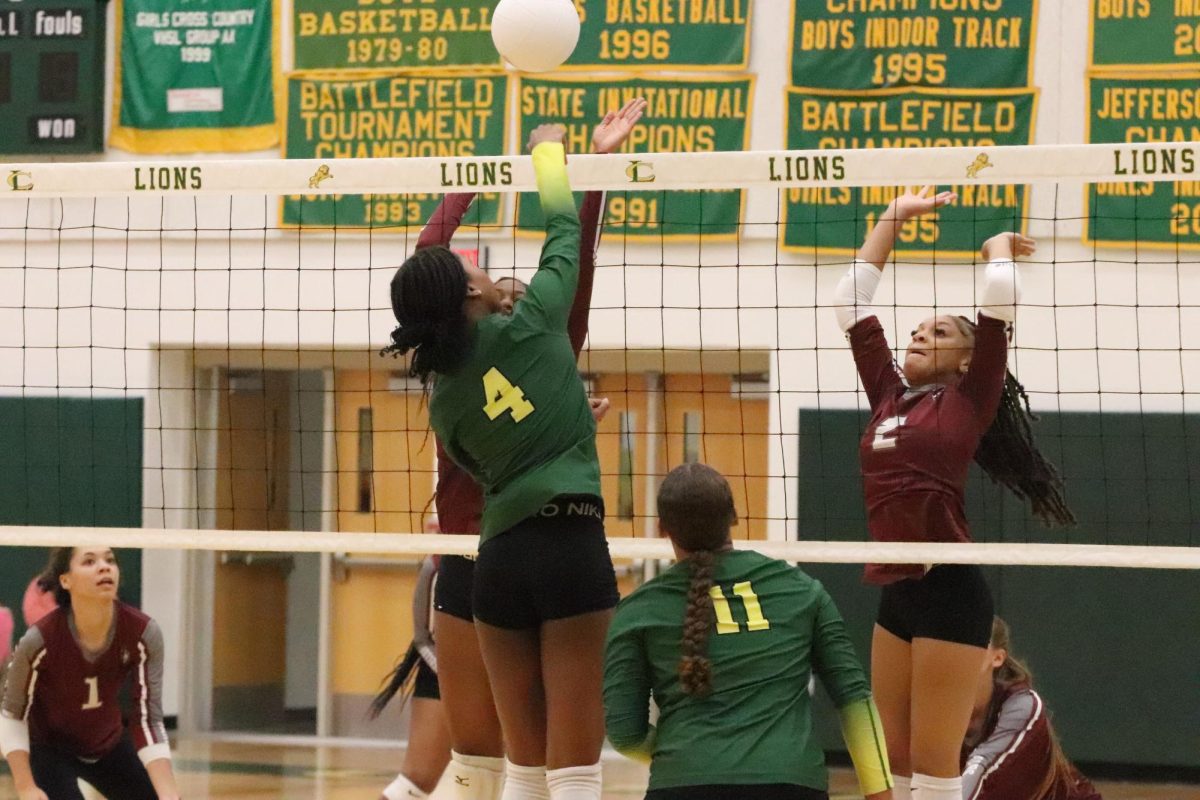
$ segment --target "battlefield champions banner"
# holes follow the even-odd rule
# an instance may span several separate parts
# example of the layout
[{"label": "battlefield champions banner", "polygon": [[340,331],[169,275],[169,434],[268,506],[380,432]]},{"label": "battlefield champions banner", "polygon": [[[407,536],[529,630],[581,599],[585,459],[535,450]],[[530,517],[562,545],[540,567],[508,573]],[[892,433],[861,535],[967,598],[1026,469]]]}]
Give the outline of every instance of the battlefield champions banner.
[{"label": "battlefield champions banner", "polygon": [[279,144],[275,93],[278,9],[273,0],[197,0],[183,5],[172,0],[117,0],[116,10],[118,51],[115,85],[114,120],[110,145],[139,153],[233,152],[266,149]]}]

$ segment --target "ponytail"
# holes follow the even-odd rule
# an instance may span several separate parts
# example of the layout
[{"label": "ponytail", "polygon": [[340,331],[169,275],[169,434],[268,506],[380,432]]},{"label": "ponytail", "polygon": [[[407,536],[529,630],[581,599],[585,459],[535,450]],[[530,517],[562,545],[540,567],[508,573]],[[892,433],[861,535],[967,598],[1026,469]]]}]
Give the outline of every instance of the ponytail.
[{"label": "ponytail", "polygon": [[711,550],[699,550],[692,553],[687,560],[690,568],[690,581],[681,644],[682,654],[678,668],[680,682],[684,692],[695,697],[703,697],[711,693],[712,685],[711,663],[707,653],[708,642],[715,615],[713,601],[710,591],[714,585],[715,553]]},{"label": "ponytail", "polygon": [[408,374],[427,384],[431,374],[452,372],[465,362],[470,353],[470,326],[463,309],[468,289],[466,273],[458,256],[445,247],[435,246],[418,250],[401,265],[391,281],[391,302],[398,325],[391,334],[391,343],[381,352],[398,356],[413,352]]}]

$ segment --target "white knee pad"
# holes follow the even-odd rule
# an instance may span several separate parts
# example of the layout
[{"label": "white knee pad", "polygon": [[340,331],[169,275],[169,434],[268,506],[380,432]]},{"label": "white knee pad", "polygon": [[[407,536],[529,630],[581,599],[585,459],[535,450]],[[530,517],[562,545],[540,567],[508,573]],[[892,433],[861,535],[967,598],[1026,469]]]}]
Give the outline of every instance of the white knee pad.
[{"label": "white knee pad", "polygon": [[395,780],[384,789],[382,793],[384,798],[388,800],[425,800],[429,795],[420,789],[401,773]]},{"label": "white knee pad", "polygon": [[546,771],[551,800],[600,800],[602,793],[602,781],[601,764],[598,762],[592,765],[563,768]]},{"label": "white knee pad", "polygon": [[491,757],[464,755],[453,751],[449,769],[456,800],[500,800],[504,781],[504,759]]},{"label": "white knee pad", "polygon": [[962,800],[962,781],[961,776],[949,778],[939,778],[915,773],[911,778],[912,800]]},{"label": "white knee pad", "polygon": [[913,797],[911,787],[911,778],[907,776],[893,775],[894,786],[893,789],[893,796],[894,800],[912,800]]},{"label": "white knee pad", "polygon": [[549,800],[550,795],[547,783],[547,774],[545,766],[522,766],[514,764],[510,761],[506,761],[504,789],[501,800]]}]

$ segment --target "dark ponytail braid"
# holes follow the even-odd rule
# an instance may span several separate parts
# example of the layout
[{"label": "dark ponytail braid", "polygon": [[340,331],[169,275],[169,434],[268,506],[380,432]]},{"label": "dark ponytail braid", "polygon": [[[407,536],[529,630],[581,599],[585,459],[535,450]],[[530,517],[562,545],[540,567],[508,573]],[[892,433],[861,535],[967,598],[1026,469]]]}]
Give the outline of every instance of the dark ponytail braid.
[{"label": "dark ponytail braid", "polygon": [[391,343],[381,352],[398,356],[413,352],[408,374],[427,383],[431,374],[452,372],[467,359],[470,349],[469,323],[463,310],[468,288],[466,273],[458,256],[445,247],[431,246],[417,251],[402,264],[391,281],[391,298],[393,311],[399,324],[391,334]]},{"label": "dark ponytail braid", "polygon": [[707,644],[714,621],[714,605],[710,592],[714,584],[715,556],[713,550],[700,550],[692,553],[687,560],[690,568],[690,581],[681,644],[682,655],[678,667],[679,678],[683,691],[691,696],[702,697],[708,695],[712,689],[711,663],[707,653]]},{"label": "dark ponytail braid", "polygon": [[[1063,480],[1058,470],[1038,449],[1030,423],[1039,419],[1031,410],[1026,390],[1011,372],[1006,370],[1005,382],[996,416],[982,438],[975,454],[975,460],[992,481],[1006,488],[1023,501],[1028,502],[1035,517],[1050,527],[1074,525],[1077,520],[1066,502]],[[961,327],[974,338],[975,325],[966,317],[957,317]]]}]

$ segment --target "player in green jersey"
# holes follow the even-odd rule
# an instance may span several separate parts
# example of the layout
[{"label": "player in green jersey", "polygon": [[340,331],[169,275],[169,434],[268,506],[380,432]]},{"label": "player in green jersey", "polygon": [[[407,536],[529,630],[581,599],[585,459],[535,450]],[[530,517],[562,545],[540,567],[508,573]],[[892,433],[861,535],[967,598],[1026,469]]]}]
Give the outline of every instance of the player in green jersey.
[{"label": "player in green jersey", "polygon": [[484,488],[479,556],[475,565],[472,604],[480,646],[499,715],[509,760],[503,800],[549,797],[555,800],[600,800],[600,751],[603,741],[602,658],[605,635],[618,594],[604,529],[593,419],[566,328],[578,281],[580,224],[566,175],[562,127],[545,125],[534,130],[530,142],[547,231],[537,274],[511,316],[500,315],[501,297],[486,273],[465,264],[447,248],[431,247],[416,252],[398,270],[391,284],[392,305],[399,325],[392,335],[394,352],[413,354],[409,373],[431,383],[430,422],[448,454]]},{"label": "player in green jersey", "polygon": [[[729,484],[716,470],[701,464],[684,464],[668,473],[658,493],[659,529],[670,538],[679,562],[620,602],[606,648],[604,691],[608,737],[616,748],[630,757],[648,759],[651,770],[647,800],[828,800],[824,756],[812,727],[809,682],[814,671],[839,709],[844,735],[863,791],[869,800],[890,800],[892,782],[882,730],[865,675],[836,606],[820,583],[791,565],[748,550],[733,550],[729,531],[737,518]],[[648,708],[652,696],[660,711],[657,726],[650,726]]]}]

